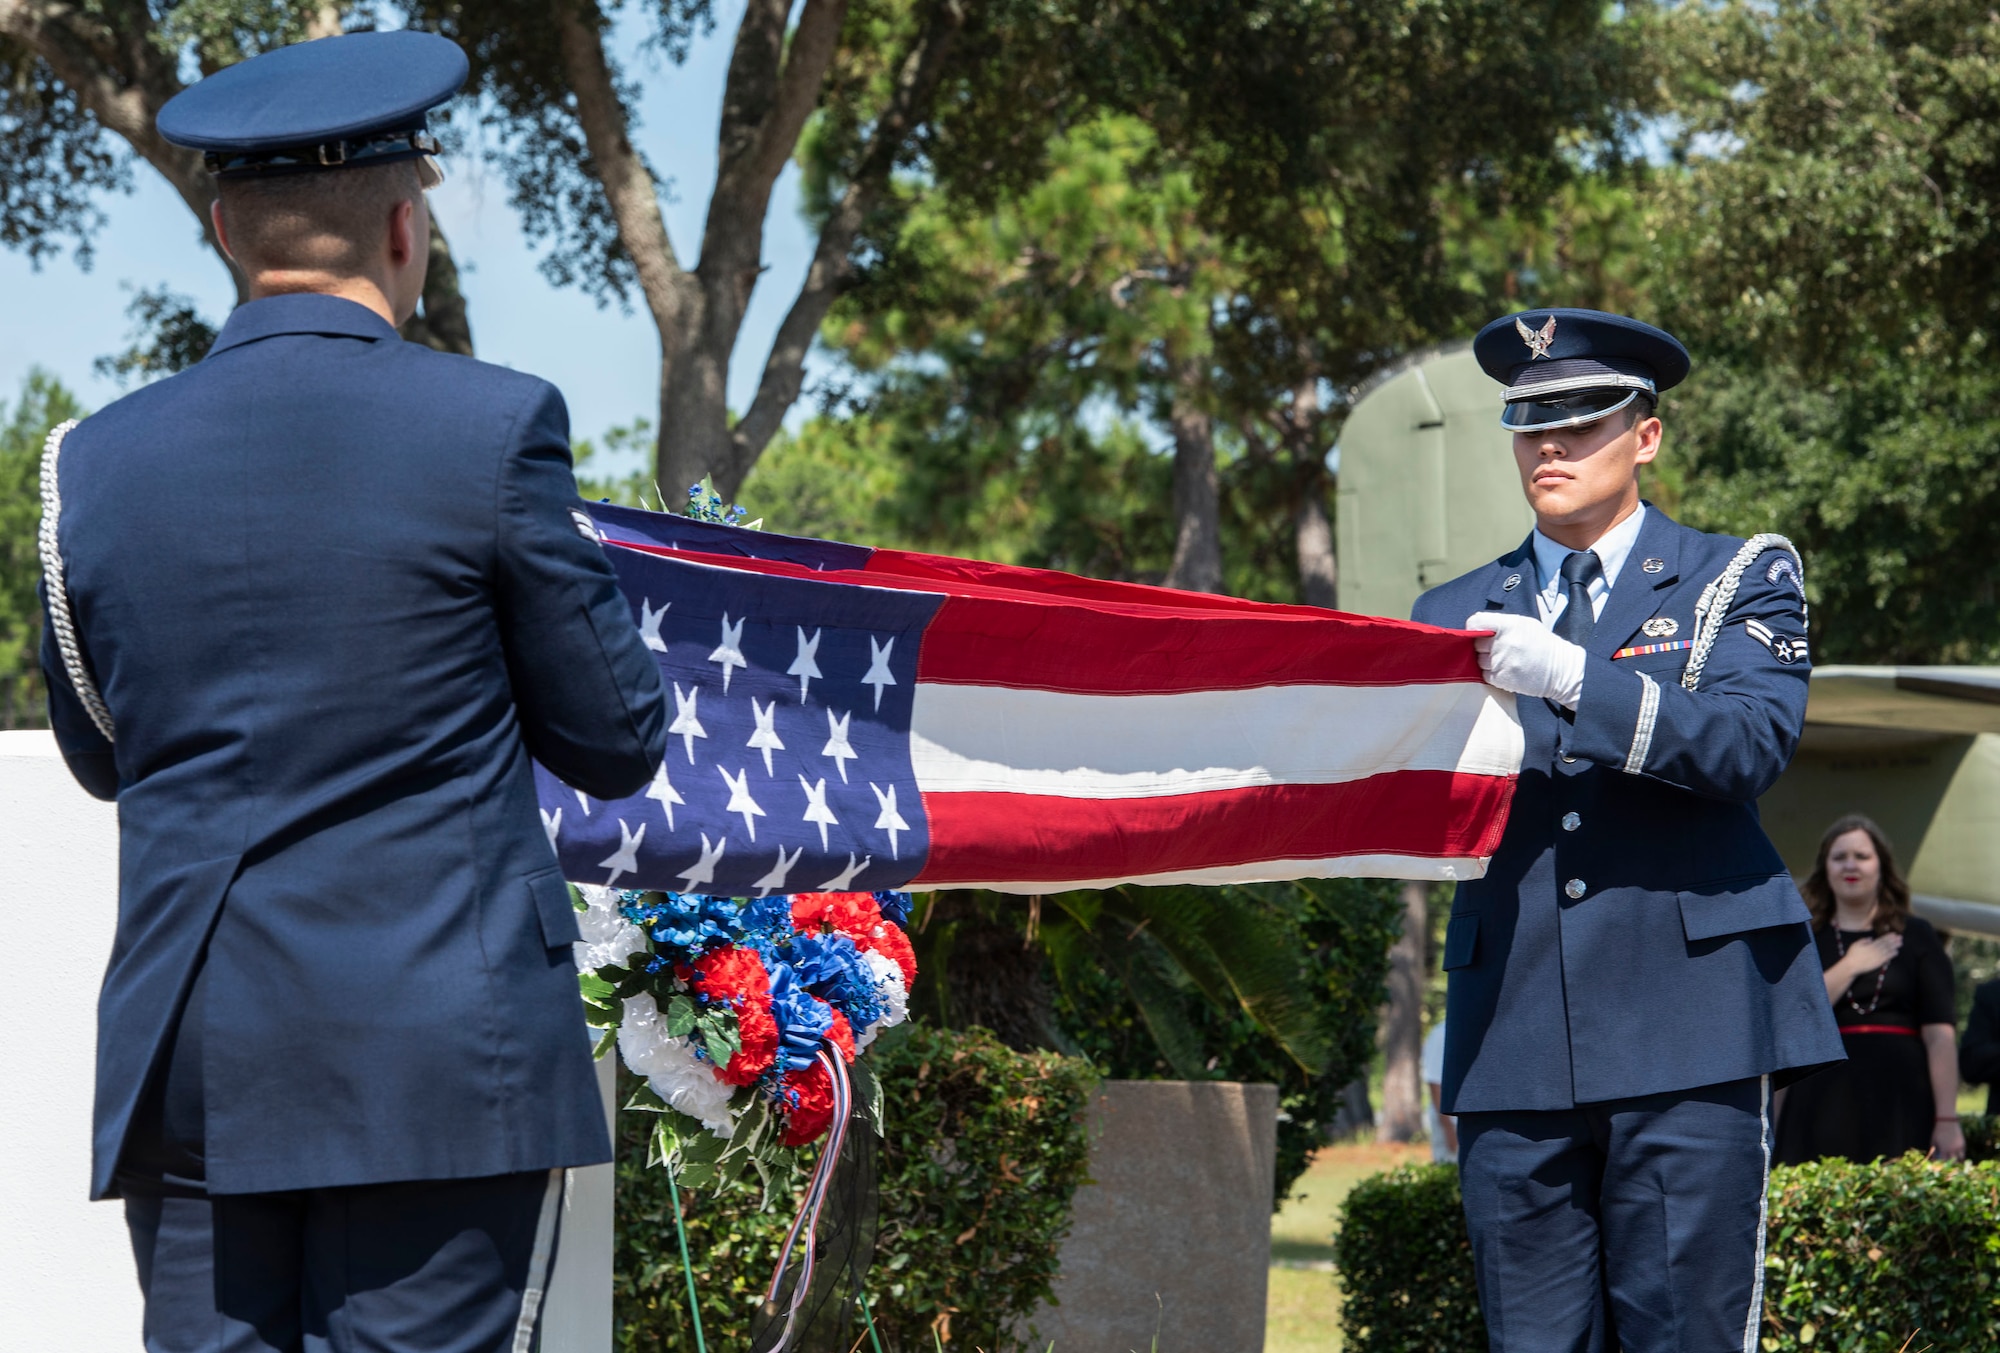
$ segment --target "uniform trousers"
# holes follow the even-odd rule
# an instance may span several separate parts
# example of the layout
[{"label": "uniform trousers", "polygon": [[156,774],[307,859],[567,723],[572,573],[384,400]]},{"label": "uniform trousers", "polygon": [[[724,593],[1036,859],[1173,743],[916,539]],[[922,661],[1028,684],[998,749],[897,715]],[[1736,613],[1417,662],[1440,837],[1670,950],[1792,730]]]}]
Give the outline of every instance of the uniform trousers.
[{"label": "uniform trousers", "polygon": [[[139,1104],[117,1174],[145,1306],[143,1334],[146,1353],[533,1353],[542,1301],[556,1253],[566,1171],[542,1170],[477,1178],[398,1182],[277,1192],[209,1195],[205,1187],[200,1019],[183,1018],[160,1073]],[[198,1013],[206,971],[198,978],[187,1008]]]},{"label": "uniform trousers", "polygon": [[1769,1077],[1756,1077],[1703,1088],[1545,1111],[1467,1112],[1459,1116],[1461,1186],[1483,1312],[1493,1353],[1747,1353],[1756,1348],[1762,1307],[1764,1212],[1771,1139]]}]

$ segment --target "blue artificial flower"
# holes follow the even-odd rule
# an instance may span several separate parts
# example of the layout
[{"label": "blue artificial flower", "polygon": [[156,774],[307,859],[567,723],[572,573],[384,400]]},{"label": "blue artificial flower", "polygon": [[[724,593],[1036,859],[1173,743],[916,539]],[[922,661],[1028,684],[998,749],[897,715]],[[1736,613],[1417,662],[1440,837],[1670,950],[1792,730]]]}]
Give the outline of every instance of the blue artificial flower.
[{"label": "blue artificial flower", "polygon": [[621,913],[632,923],[644,929],[655,945],[656,952],[675,962],[690,962],[713,948],[732,942],[738,930],[738,908],[731,899],[704,895],[686,895],[670,892],[656,893],[627,892],[621,895]]},{"label": "blue artificial flower", "polygon": [[806,990],[790,965],[782,962],[768,962],[773,1017],[779,1032],[779,1046],[776,1057],[778,1070],[804,1070],[813,1065],[815,1054],[832,1028],[832,1008]]},{"label": "blue artificial flower", "polygon": [[781,894],[747,901],[740,908],[738,919],[739,942],[757,949],[768,956],[790,943],[794,931],[789,895]]},{"label": "blue artificial flower", "polygon": [[818,935],[802,934],[794,938],[790,962],[799,979],[808,989],[840,1010],[857,1033],[864,1030],[883,1014],[874,976],[851,938],[836,932]]},{"label": "blue artificial flower", "polygon": [[912,907],[912,897],[910,893],[898,891],[878,891],[872,894],[882,915],[900,927],[907,929]]}]

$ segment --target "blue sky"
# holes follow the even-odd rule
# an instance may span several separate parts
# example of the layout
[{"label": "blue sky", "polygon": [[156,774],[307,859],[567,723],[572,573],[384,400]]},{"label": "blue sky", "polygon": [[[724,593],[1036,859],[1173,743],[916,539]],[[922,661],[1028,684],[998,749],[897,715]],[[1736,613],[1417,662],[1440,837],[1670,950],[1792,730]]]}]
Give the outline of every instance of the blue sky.
[{"label": "blue sky", "polygon": [[[507,184],[469,152],[449,163],[450,181],[433,195],[433,206],[459,261],[478,356],[553,380],[568,400],[575,434],[592,438],[637,416],[655,416],[659,349],[656,331],[642,309],[601,308],[579,291],[556,288],[543,279],[507,200]],[[132,194],[102,200],[109,221],[96,237],[96,264],[86,273],[66,254],[34,270],[22,254],[0,251],[0,401],[12,401],[30,367],[43,367],[77,390],[94,409],[118,397],[121,387],[91,371],[94,359],[128,345],[130,288],[165,285],[197,299],[211,320],[221,320],[234,296],[224,268],[201,242],[193,216],[150,167],[134,162]],[[728,51],[742,13],[742,0],[723,0],[713,35],[696,41],[684,66],[640,52],[641,31],[628,23],[616,36],[629,73],[644,81],[636,140],[670,188],[663,209],[682,264],[692,267],[715,170],[714,151]],[[752,396],[773,335],[809,267],[812,241],[798,215],[797,170],[788,166],[772,198],[764,246],[765,271],[756,290],[731,365],[730,400],[740,411]]]}]

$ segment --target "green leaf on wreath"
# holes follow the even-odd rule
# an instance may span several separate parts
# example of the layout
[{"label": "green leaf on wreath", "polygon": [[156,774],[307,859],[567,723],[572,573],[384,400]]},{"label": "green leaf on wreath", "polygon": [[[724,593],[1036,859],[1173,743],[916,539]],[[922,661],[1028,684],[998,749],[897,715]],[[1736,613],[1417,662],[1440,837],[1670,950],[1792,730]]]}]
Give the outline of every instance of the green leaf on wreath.
[{"label": "green leaf on wreath", "polygon": [[878,1138],[887,1138],[884,1116],[884,1096],[882,1086],[870,1060],[863,1055],[850,1064],[849,1073],[857,1106]]},{"label": "green leaf on wreath", "polygon": [[668,1003],[666,1014],[667,1033],[674,1037],[684,1037],[692,1031],[695,1026],[697,1015],[696,1007],[691,999],[684,994],[676,994]]}]

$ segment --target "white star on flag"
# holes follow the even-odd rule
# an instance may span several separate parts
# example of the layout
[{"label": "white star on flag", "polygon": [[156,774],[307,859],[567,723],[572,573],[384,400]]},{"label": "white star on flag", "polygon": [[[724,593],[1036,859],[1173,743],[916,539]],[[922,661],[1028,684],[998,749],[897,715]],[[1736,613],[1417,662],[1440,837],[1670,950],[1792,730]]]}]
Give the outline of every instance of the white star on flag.
[{"label": "white star on flag", "polygon": [[543,826],[552,848],[556,847],[561,827],[563,809],[559,807],[552,813],[547,810],[539,810]]},{"label": "white star on flag", "polygon": [[642,610],[640,626],[640,634],[645,646],[654,651],[665,652],[667,647],[659,632],[661,622],[671,606],[670,601],[657,610],[650,607],[650,598],[642,598]]},{"label": "white star on flag", "polygon": [[663,808],[671,831],[674,827],[673,806],[686,802],[671,784],[665,760],[662,760],[651,784],[644,795],[659,802]]},{"label": "white star on flag", "polygon": [[753,695],[752,702],[755,728],[746,744],[749,748],[761,750],[768,775],[774,774],[771,754],[773,750],[783,750],[785,745],[780,739],[775,729],[776,698],[767,706],[760,706]]},{"label": "white star on flag", "polygon": [[845,760],[858,759],[858,754],[852,749],[848,732],[851,719],[851,711],[836,719],[830,707],[827,711],[830,736],[820,755],[835,758],[843,784],[848,782]]},{"label": "white star on flag", "polygon": [[684,884],[682,892],[692,892],[697,884],[714,883],[715,868],[722,860],[726,847],[726,837],[711,846],[707,834],[701,833],[702,848],[699,860],[679,876]]},{"label": "white star on flag", "polygon": [[583,791],[579,790],[573,790],[582,808],[583,813],[588,816],[590,809],[590,801]]},{"label": "white star on flag", "polygon": [[816,785],[809,784],[801,774],[799,781],[808,798],[808,804],[802,820],[819,825],[823,851],[828,847],[827,827],[838,824],[838,820],[828,806],[826,796],[826,780],[822,777]]},{"label": "white star on flag", "polygon": [[695,763],[691,744],[695,738],[707,738],[707,734],[697,716],[698,684],[684,694],[676,681],[673,685],[676,715],[668,730],[670,736],[676,734],[683,736],[687,758],[690,764]]},{"label": "white star on flag", "polygon": [[723,669],[723,693],[727,693],[734,668],[747,668],[748,664],[741,651],[741,637],[746,620],[738,620],[732,628],[726,612],[721,620],[721,642],[709,656],[708,661],[720,663]]},{"label": "white star on flag", "polygon": [[610,874],[603,887],[614,887],[619,877],[626,873],[636,872],[638,868],[636,854],[645,836],[646,824],[642,822],[636,833],[631,831],[624,820],[620,819],[618,823],[621,836],[621,846],[614,854],[601,861],[599,867],[609,870]]},{"label": "white star on flag", "polygon": [[857,864],[854,854],[850,852],[847,867],[833,878],[819,885],[818,891],[827,892],[838,892],[850,890],[855,878],[868,867],[872,860],[872,855],[864,858]]},{"label": "white star on flag", "polygon": [[823,675],[816,662],[816,651],[821,639],[822,630],[816,629],[809,641],[801,627],[797,627],[798,647],[797,655],[787,670],[787,674],[800,677],[801,704],[807,701],[809,680]]},{"label": "white star on flag", "polygon": [[795,848],[788,859],[782,844],[778,849],[776,862],[768,873],[751,885],[759,890],[758,897],[765,897],[775,890],[784,888],[788,873],[797,863],[803,852],[803,847]]},{"label": "white star on flag", "polygon": [[732,779],[728,771],[718,766],[718,770],[731,790],[725,812],[742,814],[750,840],[754,843],[755,836],[754,817],[766,815],[764,810],[751,799],[747,786],[747,769],[739,771],[736,778]]},{"label": "white star on flag", "polygon": [[872,635],[869,639],[871,651],[871,665],[861,682],[875,688],[874,708],[879,711],[883,690],[887,686],[898,684],[889,669],[889,661],[895,640],[893,636],[883,645],[878,646]]},{"label": "white star on flag", "polygon": [[896,787],[892,782],[886,792],[871,782],[870,787],[878,801],[881,811],[874,825],[878,829],[886,829],[890,836],[892,848],[892,858],[899,858],[897,834],[901,830],[912,830],[897,810]]}]

